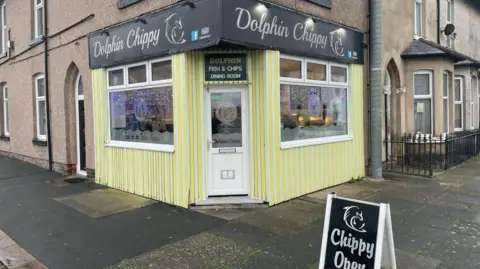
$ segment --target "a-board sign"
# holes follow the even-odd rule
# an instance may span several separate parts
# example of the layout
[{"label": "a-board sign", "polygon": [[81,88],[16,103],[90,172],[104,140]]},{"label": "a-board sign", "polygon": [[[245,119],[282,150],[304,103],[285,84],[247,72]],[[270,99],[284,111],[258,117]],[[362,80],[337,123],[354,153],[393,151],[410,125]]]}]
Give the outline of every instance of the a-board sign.
[{"label": "a-board sign", "polygon": [[327,204],[320,258],[319,269],[378,269],[382,268],[389,269],[396,269],[392,227],[390,212],[390,208],[388,204],[378,204],[362,201],[339,197],[334,194],[330,194],[327,198]]},{"label": "a-board sign", "polygon": [[243,81],[247,80],[246,61],[246,54],[205,54],[205,81]]}]

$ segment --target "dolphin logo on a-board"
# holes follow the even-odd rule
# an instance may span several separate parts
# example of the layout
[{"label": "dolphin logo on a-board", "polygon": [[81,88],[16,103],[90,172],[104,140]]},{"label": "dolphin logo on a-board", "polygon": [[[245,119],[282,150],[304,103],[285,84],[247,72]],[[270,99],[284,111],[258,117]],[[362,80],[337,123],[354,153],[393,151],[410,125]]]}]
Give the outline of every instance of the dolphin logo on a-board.
[{"label": "dolphin logo on a-board", "polygon": [[348,207],[344,207],[345,211],[343,219],[346,225],[351,229],[358,232],[365,233],[366,233],[366,230],[364,229],[365,225],[363,217],[363,212],[361,211],[360,210],[358,206],[350,206]]},{"label": "dolphin logo on a-board", "polygon": [[166,19],[165,20],[166,27],[165,28],[165,36],[170,43],[175,44],[182,44],[186,42],[187,41],[183,38],[184,36],[184,32],[181,18],[179,14],[177,13],[173,13]]}]

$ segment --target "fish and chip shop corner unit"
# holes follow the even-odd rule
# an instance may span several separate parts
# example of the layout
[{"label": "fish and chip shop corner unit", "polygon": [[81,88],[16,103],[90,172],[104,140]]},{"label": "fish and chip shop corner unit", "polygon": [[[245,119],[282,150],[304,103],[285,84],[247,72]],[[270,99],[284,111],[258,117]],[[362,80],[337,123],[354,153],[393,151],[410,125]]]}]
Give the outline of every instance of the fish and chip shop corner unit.
[{"label": "fish and chip shop corner unit", "polygon": [[208,203],[218,196],[229,197],[237,203],[254,201],[273,205],[318,190],[364,176],[363,86],[364,36],[362,32],[310,17],[282,7],[250,0],[201,0],[171,6],[89,34],[89,54],[93,80],[96,176],[97,183],[183,207]]}]

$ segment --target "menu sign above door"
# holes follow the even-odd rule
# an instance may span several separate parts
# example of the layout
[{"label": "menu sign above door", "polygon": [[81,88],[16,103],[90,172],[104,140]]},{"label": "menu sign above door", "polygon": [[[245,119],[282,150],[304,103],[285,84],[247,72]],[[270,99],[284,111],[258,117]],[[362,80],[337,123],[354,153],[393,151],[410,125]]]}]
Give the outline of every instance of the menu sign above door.
[{"label": "menu sign above door", "polygon": [[[396,269],[392,227],[390,213],[390,208],[388,204],[377,204],[344,198],[330,194],[327,199],[327,206],[319,268],[321,269],[342,268],[375,269],[385,268],[386,269]],[[382,256],[383,252],[387,254]]]},{"label": "menu sign above door", "polygon": [[246,63],[246,54],[207,54],[205,57],[205,81],[243,81],[247,80]]}]

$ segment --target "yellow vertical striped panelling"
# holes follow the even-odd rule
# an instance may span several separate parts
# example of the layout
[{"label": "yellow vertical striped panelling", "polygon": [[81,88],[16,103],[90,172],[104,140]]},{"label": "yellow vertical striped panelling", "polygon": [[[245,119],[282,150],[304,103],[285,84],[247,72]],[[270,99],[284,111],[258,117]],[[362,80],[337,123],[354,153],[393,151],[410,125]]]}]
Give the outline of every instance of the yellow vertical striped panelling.
[{"label": "yellow vertical striped panelling", "polygon": [[[204,81],[204,56],[206,52],[193,51],[172,56],[172,74],[173,84],[175,153],[169,153],[153,151],[109,147],[105,145],[109,134],[107,128],[107,109],[106,74],[104,69],[93,70],[92,75],[93,84],[94,108],[96,175],[97,182],[108,186],[184,207],[196,201],[206,199],[206,129],[204,100],[205,88],[214,86]],[[284,150],[280,149],[279,53],[275,51],[250,50],[229,52],[247,52],[248,81],[241,83],[248,87],[249,125],[249,184],[250,196],[269,201],[271,205],[320,189],[347,181],[352,178],[364,175],[363,162],[362,66],[352,65],[350,94],[354,137],[353,141]],[[224,85],[239,83],[219,82]]]},{"label": "yellow vertical striped panelling", "polygon": [[266,179],[268,183],[268,195],[266,199],[273,205],[301,195],[349,181],[350,179],[364,176],[363,119],[363,67],[359,65],[350,65],[350,75],[351,79],[349,93],[350,103],[349,109],[353,110],[349,112],[354,139],[350,141],[280,150],[280,132],[279,51],[265,51],[266,72],[267,76],[264,89],[265,93],[265,124],[266,128],[264,133],[265,143]]},{"label": "yellow vertical striped panelling", "polygon": [[[206,198],[206,162],[204,104],[204,88],[207,84],[204,79],[204,52],[193,51],[172,56],[172,69],[174,113],[174,131],[175,153],[167,153],[155,151],[107,147],[106,143],[109,133],[106,128],[108,120],[107,114],[106,71],[102,69],[92,70],[94,105],[96,179],[97,183],[187,208],[190,203]],[[248,73],[248,82],[242,83],[248,86],[249,115],[250,183],[251,196],[266,200],[263,155],[264,157],[263,116],[263,82],[264,72],[259,71],[263,64],[263,52],[255,51],[239,51],[247,53]],[[218,84],[238,84],[243,82],[219,82]]]}]

